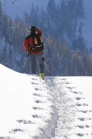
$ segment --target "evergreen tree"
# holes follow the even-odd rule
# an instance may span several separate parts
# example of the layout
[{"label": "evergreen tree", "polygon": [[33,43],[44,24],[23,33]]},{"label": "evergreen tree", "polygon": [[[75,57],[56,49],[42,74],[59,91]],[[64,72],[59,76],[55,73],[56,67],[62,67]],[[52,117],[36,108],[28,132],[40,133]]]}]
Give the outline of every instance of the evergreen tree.
[{"label": "evergreen tree", "polygon": [[35,14],[36,18],[35,16],[36,20],[36,26],[39,26],[39,17],[40,11],[38,5],[37,4],[36,8],[35,12],[36,10],[36,16]]},{"label": "evergreen tree", "polygon": [[82,35],[82,26],[83,26],[81,22],[79,23],[79,27],[78,31],[80,36]]},{"label": "evergreen tree", "polygon": [[52,19],[54,19],[55,16],[56,8],[55,0],[49,0],[47,6],[47,12],[48,16]]},{"label": "evergreen tree", "polygon": [[29,25],[30,27],[29,15],[27,12],[24,12],[23,19],[25,25],[28,26]]},{"label": "evergreen tree", "polygon": [[7,32],[7,36],[8,38],[7,39],[9,44],[12,45],[13,43],[13,37],[14,37],[12,24],[12,20],[10,18],[8,25]]},{"label": "evergreen tree", "polygon": [[37,10],[36,12],[34,4],[33,2],[31,6],[30,17],[29,15],[30,19],[29,17],[30,25],[34,25],[37,26],[38,25],[38,21]]},{"label": "evergreen tree", "polygon": [[1,39],[2,29],[2,6],[0,1],[0,37]]},{"label": "evergreen tree", "polygon": [[51,25],[48,17],[44,9],[41,7],[41,9],[39,19],[39,25],[40,29],[44,31],[46,34],[46,35],[50,33],[51,27]]},{"label": "evergreen tree", "polygon": [[68,7],[69,7],[68,11],[69,9],[68,13],[69,12],[72,19],[74,20],[75,18],[75,21],[77,17],[76,13],[77,9],[77,1],[79,0],[68,0]]},{"label": "evergreen tree", "polygon": [[5,46],[2,52],[2,54],[1,61],[2,59],[1,63],[5,65],[7,67],[9,67],[9,56],[8,51],[6,46]]},{"label": "evergreen tree", "polygon": [[8,36],[7,32],[8,24],[8,16],[3,13],[2,18],[3,18],[2,29],[2,34],[5,39],[5,41],[9,41],[6,39],[8,38],[7,34]]},{"label": "evergreen tree", "polygon": [[84,9],[83,4],[83,0],[78,0],[77,11],[77,16],[82,19],[84,18]]},{"label": "evergreen tree", "polygon": [[9,50],[9,68],[12,69],[13,69],[14,61],[13,60],[14,54],[13,50],[14,52],[13,48],[10,47]]}]

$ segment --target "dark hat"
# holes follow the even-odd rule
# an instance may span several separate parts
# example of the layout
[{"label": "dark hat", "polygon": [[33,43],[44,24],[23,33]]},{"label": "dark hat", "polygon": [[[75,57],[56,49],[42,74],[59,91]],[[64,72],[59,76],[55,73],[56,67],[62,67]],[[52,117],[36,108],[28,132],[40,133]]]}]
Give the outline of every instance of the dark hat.
[{"label": "dark hat", "polygon": [[31,26],[30,30],[31,32],[35,32],[36,31],[36,27],[35,26]]}]

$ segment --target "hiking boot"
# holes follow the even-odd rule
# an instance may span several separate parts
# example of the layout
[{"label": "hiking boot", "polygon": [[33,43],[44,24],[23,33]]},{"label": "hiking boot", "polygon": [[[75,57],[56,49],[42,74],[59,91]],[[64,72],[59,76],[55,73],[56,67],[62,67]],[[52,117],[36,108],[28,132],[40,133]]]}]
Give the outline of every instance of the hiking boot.
[{"label": "hiking boot", "polygon": [[40,76],[43,80],[44,78],[44,73],[40,73]]}]

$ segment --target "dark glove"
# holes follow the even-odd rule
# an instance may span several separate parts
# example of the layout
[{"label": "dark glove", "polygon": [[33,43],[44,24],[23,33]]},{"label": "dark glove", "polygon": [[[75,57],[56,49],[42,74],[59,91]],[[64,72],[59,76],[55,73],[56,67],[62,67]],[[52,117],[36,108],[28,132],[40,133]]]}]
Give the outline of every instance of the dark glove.
[{"label": "dark glove", "polygon": [[28,52],[26,57],[28,57],[30,53],[29,54]]},{"label": "dark glove", "polygon": [[45,60],[43,56],[42,59],[43,63]]}]

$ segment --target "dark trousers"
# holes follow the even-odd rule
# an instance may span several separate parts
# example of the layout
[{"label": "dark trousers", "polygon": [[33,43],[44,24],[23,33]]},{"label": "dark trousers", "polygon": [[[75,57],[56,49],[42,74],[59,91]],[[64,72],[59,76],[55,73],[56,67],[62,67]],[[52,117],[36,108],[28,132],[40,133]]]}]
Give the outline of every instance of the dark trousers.
[{"label": "dark trousers", "polygon": [[32,54],[30,55],[31,57],[31,66],[32,74],[36,74],[36,67],[37,61],[38,61],[40,73],[44,73],[44,65],[42,59],[42,54]]}]

